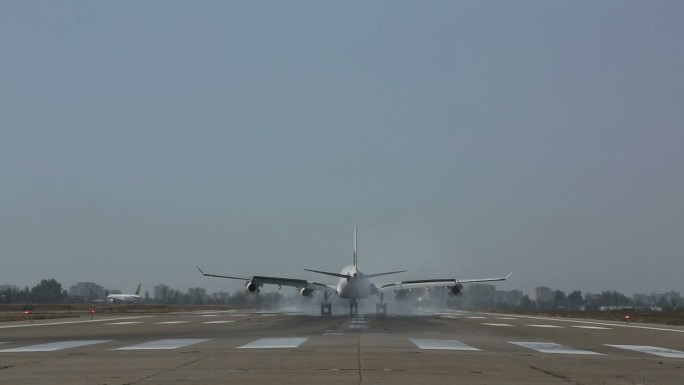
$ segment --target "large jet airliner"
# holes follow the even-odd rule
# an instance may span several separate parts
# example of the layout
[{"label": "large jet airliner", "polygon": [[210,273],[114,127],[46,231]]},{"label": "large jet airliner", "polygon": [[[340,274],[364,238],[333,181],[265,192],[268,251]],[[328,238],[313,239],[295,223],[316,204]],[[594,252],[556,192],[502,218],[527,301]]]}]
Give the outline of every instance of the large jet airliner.
[{"label": "large jet airliner", "polygon": [[303,297],[311,298],[316,291],[322,291],[324,295],[324,301],[321,305],[321,315],[331,315],[331,304],[329,300],[329,295],[334,294],[344,299],[349,299],[351,316],[358,313],[358,300],[367,298],[377,294],[379,301],[376,306],[376,313],[387,314],[387,305],[384,301],[384,294],[389,291],[393,293],[398,301],[405,298],[408,290],[415,288],[436,287],[442,287],[446,289],[449,295],[461,296],[464,283],[502,281],[508,279],[512,273],[504,277],[493,278],[461,279],[452,278],[415,280],[386,284],[378,287],[368,280],[372,278],[404,272],[406,270],[369,274],[362,273],[358,266],[357,239],[357,231],[355,226],[354,237],[353,264],[346,267],[339,273],[307,269],[303,270],[340,278],[337,286],[333,286],[301,279],[261,276],[254,276],[248,278],[205,273],[198,265],[197,268],[203,276],[244,280],[247,292],[252,293],[258,293],[264,284],[295,287]]},{"label": "large jet airliner", "polygon": [[140,294],[141,284],[139,284],[136,290],[135,294],[110,294],[107,296],[107,300],[113,303],[120,303],[124,302],[129,303],[136,302],[141,300]]}]

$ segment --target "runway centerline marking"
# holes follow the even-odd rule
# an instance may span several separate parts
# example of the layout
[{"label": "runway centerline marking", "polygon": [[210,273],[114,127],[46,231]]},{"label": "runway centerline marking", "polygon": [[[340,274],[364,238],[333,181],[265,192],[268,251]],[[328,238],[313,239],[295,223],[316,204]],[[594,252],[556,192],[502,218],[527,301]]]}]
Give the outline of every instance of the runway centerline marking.
[{"label": "runway centerline marking", "polygon": [[471,346],[459,341],[455,340],[427,339],[417,339],[411,338],[410,341],[417,347],[421,349],[434,350],[451,350],[474,351],[478,351],[481,350]]},{"label": "runway centerline marking", "polygon": [[484,319],[487,317],[479,316],[469,316],[466,318],[471,319]]},{"label": "runway centerline marking", "polygon": [[509,341],[509,343],[517,345],[526,348],[538,351],[543,353],[562,354],[571,354],[594,355],[603,355],[600,353],[594,352],[592,351],[582,350],[554,343],[536,342],[513,342]]},{"label": "runway centerline marking", "polygon": [[72,340],[70,341],[66,341],[54,342],[48,343],[8,349],[0,350],[0,353],[34,352],[46,352],[78,347],[109,342],[112,340]]},{"label": "runway centerline marking", "polygon": [[205,324],[223,324],[236,322],[233,320],[219,320],[217,321],[212,321],[202,322]]},{"label": "runway centerline marking", "polygon": [[144,322],[140,321],[125,321],[123,322],[106,323],[103,325],[123,325],[140,324]]},{"label": "runway centerline marking", "polygon": [[128,346],[115,349],[113,350],[163,350],[174,349],[207,341],[210,339],[162,339],[164,340],[159,340]]},{"label": "runway centerline marking", "polygon": [[574,325],[570,327],[577,328],[587,329],[600,330],[613,330],[610,328],[597,326],[579,325]]},{"label": "runway centerline marking", "polygon": [[564,328],[564,326],[555,325],[545,324],[527,324],[526,326],[542,328]]},{"label": "runway centerline marking", "polygon": [[154,323],[158,325],[165,324],[181,324],[191,322],[189,321],[184,321],[179,320],[175,321],[165,321]]},{"label": "runway centerline marking", "polygon": [[645,353],[664,357],[673,358],[684,358],[684,352],[679,350],[669,349],[651,346],[633,345],[620,345],[604,344],[607,346],[622,349]]},{"label": "runway centerline marking", "polygon": [[237,348],[252,349],[280,348],[295,348],[305,342],[309,338],[263,338],[252,342],[245,345],[240,346]]},{"label": "runway centerline marking", "polygon": [[483,323],[483,325],[499,327],[511,327],[514,325],[502,323]]}]

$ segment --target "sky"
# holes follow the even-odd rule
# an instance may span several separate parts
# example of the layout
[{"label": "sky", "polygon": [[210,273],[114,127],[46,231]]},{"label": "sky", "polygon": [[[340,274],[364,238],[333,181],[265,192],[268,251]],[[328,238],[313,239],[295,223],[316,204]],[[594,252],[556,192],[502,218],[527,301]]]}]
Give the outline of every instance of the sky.
[{"label": "sky", "polygon": [[241,290],[242,282],[201,277],[194,265],[216,274],[285,276],[327,282],[327,278],[301,269],[338,271],[352,262],[353,226],[359,226],[359,267],[367,273],[407,269],[405,274],[378,278],[378,284],[408,279],[493,277],[515,272],[508,282],[497,284],[499,290],[519,289],[531,295],[535,286],[590,292],[617,290],[629,294],[684,290],[681,274],[684,258],[684,70],[684,3],[677,1],[596,1],[574,2],[524,1],[345,1],[238,1],[1,1],[0,10],[0,283],[32,287],[42,279],[56,278],[65,288],[86,280],[129,293],[141,282],[145,292],[160,282],[180,290],[204,286],[209,292]]}]

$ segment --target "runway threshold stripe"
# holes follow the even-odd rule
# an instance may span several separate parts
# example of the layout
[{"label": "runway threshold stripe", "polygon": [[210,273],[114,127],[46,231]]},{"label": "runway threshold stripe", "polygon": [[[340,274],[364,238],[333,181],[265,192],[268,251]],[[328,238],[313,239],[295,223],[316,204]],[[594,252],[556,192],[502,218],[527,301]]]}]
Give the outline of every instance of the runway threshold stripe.
[{"label": "runway threshold stripe", "polygon": [[64,341],[41,344],[15,348],[0,350],[0,353],[32,352],[45,352],[78,347],[109,342],[112,340],[73,340],[71,341]]},{"label": "runway threshold stripe", "polygon": [[451,350],[474,351],[479,351],[480,349],[475,348],[459,341],[455,340],[428,339],[427,339],[410,339],[411,342],[416,346],[421,349],[440,350]]},{"label": "runway threshold stripe", "polygon": [[560,354],[571,354],[594,355],[601,355],[601,353],[594,352],[592,351],[582,350],[554,343],[534,342],[508,342],[516,345],[526,348],[538,351],[543,353]]},{"label": "runway threshold stripe", "polygon": [[164,350],[181,348],[182,347],[208,341],[208,339],[164,339],[140,344],[123,347],[115,349],[116,350]]},{"label": "runway threshold stripe", "polygon": [[673,358],[684,358],[684,352],[679,350],[669,349],[651,346],[631,345],[616,345],[606,344],[606,346],[622,349],[645,353],[664,357]]},{"label": "runway threshold stripe", "polygon": [[258,349],[281,348],[295,348],[305,342],[309,338],[264,338],[252,342],[248,344],[239,347],[237,348],[252,349]]}]

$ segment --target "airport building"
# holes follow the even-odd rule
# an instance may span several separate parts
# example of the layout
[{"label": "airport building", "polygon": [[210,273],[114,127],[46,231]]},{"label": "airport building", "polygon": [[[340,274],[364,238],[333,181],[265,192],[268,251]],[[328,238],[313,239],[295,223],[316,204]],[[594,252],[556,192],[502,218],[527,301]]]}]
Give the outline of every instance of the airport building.
[{"label": "airport building", "polygon": [[70,287],[69,292],[70,296],[80,297],[88,299],[105,299],[105,289],[101,286],[93,282],[80,282],[75,285]]}]

